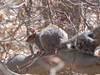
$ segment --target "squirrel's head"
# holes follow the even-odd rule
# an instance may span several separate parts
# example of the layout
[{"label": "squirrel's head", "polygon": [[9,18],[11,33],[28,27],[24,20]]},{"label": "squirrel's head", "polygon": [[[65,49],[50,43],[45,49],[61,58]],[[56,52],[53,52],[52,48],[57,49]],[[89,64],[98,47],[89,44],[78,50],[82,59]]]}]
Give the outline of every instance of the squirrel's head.
[{"label": "squirrel's head", "polygon": [[33,33],[29,36],[28,37],[26,41],[27,42],[30,44],[34,43],[36,36],[37,33],[36,30],[32,30],[31,33]]}]

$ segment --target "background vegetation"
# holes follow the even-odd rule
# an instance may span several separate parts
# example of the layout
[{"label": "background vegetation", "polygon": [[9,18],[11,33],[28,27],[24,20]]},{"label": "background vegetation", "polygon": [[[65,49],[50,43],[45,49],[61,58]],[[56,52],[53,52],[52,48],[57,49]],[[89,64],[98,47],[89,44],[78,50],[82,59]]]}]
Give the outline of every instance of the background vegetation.
[{"label": "background vegetation", "polygon": [[[49,25],[50,24],[55,24],[64,29],[69,35],[69,37],[71,37],[79,32],[84,31],[91,30],[95,27],[99,25],[100,25],[100,0],[0,0],[0,60],[2,61],[6,61],[7,59],[12,57],[16,55],[17,54],[26,54],[30,55],[31,54],[30,51],[31,48],[30,47],[26,42],[27,37],[31,34],[32,30],[33,29],[40,30]],[[34,47],[34,51],[35,50],[38,48]]]}]

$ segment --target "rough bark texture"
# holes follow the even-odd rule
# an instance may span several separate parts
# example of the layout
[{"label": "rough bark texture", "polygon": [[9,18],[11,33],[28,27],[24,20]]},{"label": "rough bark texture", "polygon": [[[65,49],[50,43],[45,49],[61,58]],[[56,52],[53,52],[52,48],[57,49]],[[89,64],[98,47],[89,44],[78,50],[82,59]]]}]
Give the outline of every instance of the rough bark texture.
[{"label": "rough bark texture", "polygon": [[[26,59],[21,61],[23,62],[18,61],[21,59],[18,56],[21,56],[19,55],[13,58],[12,60],[8,61],[7,65],[9,68],[11,70],[15,72],[24,74],[27,73],[33,74],[37,73],[35,74],[45,75],[49,75],[51,68],[53,68],[59,65],[59,64],[64,62],[64,65],[61,66],[64,68],[59,68],[61,69],[56,72],[60,72],[58,71],[63,72],[69,71],[70,72],[74,71],[73,72],[81,73],[85,74],[83,73],[92,74],[90,75],[98,74],[100,73],[99,68],[100,70],[100,58],[90,55],[86,54],[73,50],[74,51],[69,51],[66,49],[62,51],[61,51],[56,55],[43,56],[43,57],[36,58],[30,62],[32,60],[29,59],[30,58],[32,57],[29,56],[24,58]],[[13,65],[15,64],[18,66]],[[60,73],[57,74],[61,75]],[[32,62],[35,62],[33,64]],[[30,66],[30,63],[32,64]],[[13,66],[12,68],[10,67]],[[26,61],[27,59],[27,63]]]},{"label": "rough bark texture", "polygon": [[18,74],[13,72],[9,70],[5,64],[1,62],[0,63],[0,75],[20,75]]}]

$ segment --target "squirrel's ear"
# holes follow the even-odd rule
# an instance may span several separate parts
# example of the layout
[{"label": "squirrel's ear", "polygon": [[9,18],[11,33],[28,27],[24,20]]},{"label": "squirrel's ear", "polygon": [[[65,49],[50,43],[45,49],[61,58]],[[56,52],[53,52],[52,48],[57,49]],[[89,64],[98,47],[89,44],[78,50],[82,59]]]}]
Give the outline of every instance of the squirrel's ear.
[{"label": "squirrel's ear", "polygon": [[36,34],[40,31],[37,29],[32,29],[31,32],[34,36]]},{"label": "squirrel's ear", "polygon": [[32,34],[36,34],[37,30],[35,29],[29,28],[28,31]]},{"label": "squirrel's ear", "polygon": [[36,30],[32,29],[34,30],[31,30],[32,35],[33,34],[36,34]]}]

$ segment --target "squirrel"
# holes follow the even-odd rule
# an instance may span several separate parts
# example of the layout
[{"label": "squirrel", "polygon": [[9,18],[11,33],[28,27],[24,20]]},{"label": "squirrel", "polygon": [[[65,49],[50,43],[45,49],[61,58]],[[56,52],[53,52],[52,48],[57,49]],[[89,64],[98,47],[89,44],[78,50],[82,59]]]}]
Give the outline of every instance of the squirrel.
[{"label": "squirrel", "polygon": [[64,30],[59,27],[55,25],[50,25],[48,26],[40,31],[40,32],[33,31],[33,34],[29,36],[27,40],[25,40],[29,43],[34,43],[38,46],[40,50],[46,54],[55,54],[59,48],[61,48],[65,46],[65,45],[62,44],[68,41],[68,35]]},{"label": "squirrel", "polygon": [[86,31],[88,32],[81,32],[77,34],[67,41],[67,43],[69,43],[71,45],[70,48],[74,49],[80,52],[88,54],[93,55],[94,53],[95,48],[98,46],[97,40],[95,39],[94,38],[93,33],[91,32]]}]

